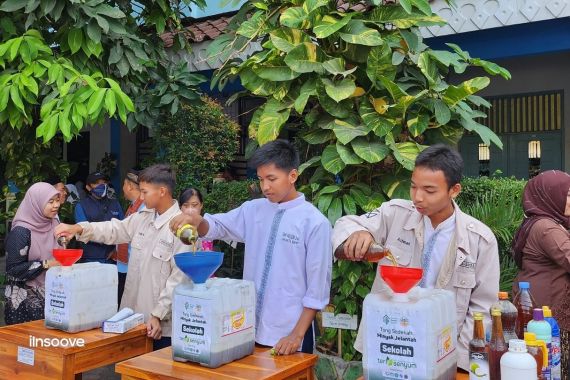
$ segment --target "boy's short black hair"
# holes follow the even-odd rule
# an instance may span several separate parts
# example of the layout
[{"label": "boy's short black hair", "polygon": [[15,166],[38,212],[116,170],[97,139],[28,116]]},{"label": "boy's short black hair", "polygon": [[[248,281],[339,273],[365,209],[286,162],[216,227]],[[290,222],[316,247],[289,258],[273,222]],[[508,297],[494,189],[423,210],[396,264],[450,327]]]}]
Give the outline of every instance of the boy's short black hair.
[{"label": "boy's short black hair", "polygon": [[293,144],[287,140],[279,139],[267,143],[256,150],[256,151],[250,160],[250,167],[257,169],[258,167],[270,164],[274,164],[279,169],[290,171],[299,167],[300,163],[299,153]]},{"label": "boy's short black hair", "polygon": [[43,181],[50,184],[53,186],[54,186],[59,183],[64,183],[64,181],[60,178],[57,176],[51,176],[49,177]]},{"label": "boy's short black hair", "polygon": [[179,198],[179,205],[181,206],[185,203],[193,197],[191,196],[196,196],[200,202],[201,203],[203,203],[203,197],[201,193],[198,189],[194,188],[187,188],[181,192],[181,194]]},{"label": "boy's short black hair", "polygon": [[464,165],[461,155],[454,149],[444,144],[437,144],[427,148],[418,155],[415,162],[415,166],[428,168],[434,171],[438,171],[439,170],[443,172],[449,187],[450,188],[461,181]]},{"label": "boy's short black hair", "polygon": [[174,190],[176,186],[175,176],[173,171],[169,165],[165,164],[157,164],[149,167],[145,169],[140,173],[138,177],[139,183],[144,182],[159,185],[163,185],[167,187],[171,195],[174,195]]}]

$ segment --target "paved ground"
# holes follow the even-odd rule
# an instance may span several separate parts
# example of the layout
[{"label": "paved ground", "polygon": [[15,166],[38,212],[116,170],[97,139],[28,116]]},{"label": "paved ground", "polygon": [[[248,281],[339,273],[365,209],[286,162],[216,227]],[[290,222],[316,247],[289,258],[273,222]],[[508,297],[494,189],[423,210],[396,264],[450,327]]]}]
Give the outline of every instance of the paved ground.
[{"label": "paved ground", "polygon": [[[114,369],[114,365],[109,365],[111,366],[104,367],[84,373],[83,376],[83,380],[119,380],[121,376],[117,374]],[[3,306],[4,296],[4,287],[0,285],[0,326],[5,326],[4,315],[4,310]],[[5,256],[1,254],[0,259],[0,273],[5,273]]]}]

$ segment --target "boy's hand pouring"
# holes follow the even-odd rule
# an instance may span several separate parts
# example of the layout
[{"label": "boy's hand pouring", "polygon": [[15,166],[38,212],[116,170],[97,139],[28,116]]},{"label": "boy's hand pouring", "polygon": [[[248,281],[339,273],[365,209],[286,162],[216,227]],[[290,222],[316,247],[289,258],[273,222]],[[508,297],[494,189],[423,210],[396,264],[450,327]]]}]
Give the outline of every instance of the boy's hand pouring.
[{"label": "boy's hand pouring", "polygon": [[173,233],[176,234],[177,230],[183,226],[189,224],[197,228],[200,235],[205,234],[201,230],[201,225],[204,219],[197,210],[191,209],[184,213],[178,215],[171,220],[170,224],[170,228]]},{"label": "boy's hand pouring", "polygon": [[75,235],[79,235],[83,232],[83,228],[79,225],[78,224],[72,225],[61,223],[55,227],[54,232],[55,237],[58,238],[62,236],[66,238],[68,241],[75,237]]}]

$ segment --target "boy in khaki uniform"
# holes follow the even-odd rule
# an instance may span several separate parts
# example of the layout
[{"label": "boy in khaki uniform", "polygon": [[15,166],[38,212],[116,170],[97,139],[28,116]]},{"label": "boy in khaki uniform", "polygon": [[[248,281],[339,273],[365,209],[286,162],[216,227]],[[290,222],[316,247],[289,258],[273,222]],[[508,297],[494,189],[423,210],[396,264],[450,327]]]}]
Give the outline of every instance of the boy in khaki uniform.
[{"label": "boy in khaki uniform", "polygon": [[[412,201],[398,199],[383,203],[381,207],[365,215],[341,217],[335,224],[332,239],[336,257],[340,259],[365,260],[370,245],[374,242],[391,251],[400,266],[424,268],[424,274],[420,286],[427,288],[439,288],[453,291],[456,296],[456,314],[458,329],[458,367],[469,370],[468,345],[473,333],[473,312],[482,312],[487,315],[492,304],[496,301],[499,288],[499,258],[496,238],[486,225],[461,211],[454,200],[461,190],[460,182],[463,168],[463,160],[455,150],[442,144],[429,147],[418,155],[412,177],[410,193]],[[388,290],[387,286],[377,273],[371,292],[376,293]],[[362,333],[360,329],[354,348],[362,352]],[[390,265],[389,259],[382,259],[379,265]]]},{"label": "boy in khaki uniform", "polygon": [[171,315],[172,293],[175,286],[184,280],[184,275],[175,264],[173,256],[177,253],[188,251],[188,247],[184,245],[169,231],[169,221],[180,213],[178,204],[172,195],[175,187],[175,179],[170,167],[166,165],[154,165],[144,170],[139,176],[140,195],[147,207],[123,220],[112,219],[111,221],[95,223],[84,222],[74,225],[61,224],[55,228],[56,237],[65,236],[69,238],[77,236],[78,240],[85,242],[92,241],[108,244],[131,243],[131,249],[128,270],[121,308],[127,307],[145,315],[148,335],[154,339],[154,350],[170,346],[171,328]]}]

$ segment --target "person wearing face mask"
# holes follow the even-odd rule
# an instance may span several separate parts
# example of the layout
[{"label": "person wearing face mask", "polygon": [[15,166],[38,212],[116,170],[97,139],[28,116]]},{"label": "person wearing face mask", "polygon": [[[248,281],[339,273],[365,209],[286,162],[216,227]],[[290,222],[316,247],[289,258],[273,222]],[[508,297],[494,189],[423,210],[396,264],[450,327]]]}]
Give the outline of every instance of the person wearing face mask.
[{"label": "person wearing face mask", "polygon": [[[75,219],[76,223],[83,222],[101,222],[116,219],[122,220],[124,216],[121,206],[117,200],[109,197],[109,179],[106,175],[96,172],[88,175],[86,182],[87,195],[76,204],[75,211]],[[115,245],[110,245],[92,242],[83,244],[83,255],[80,262],[97,262],[114,264],[116,262],[110,259],[116,249]]]}]

